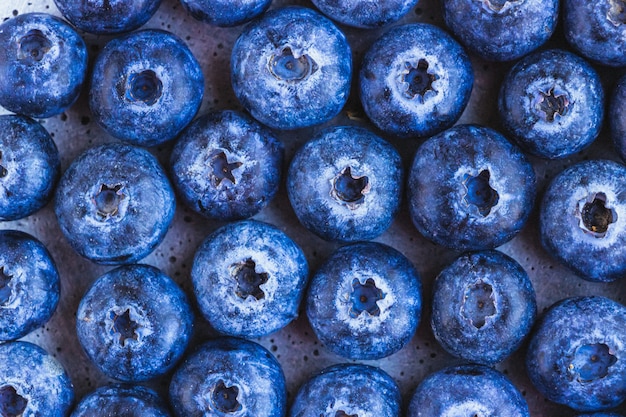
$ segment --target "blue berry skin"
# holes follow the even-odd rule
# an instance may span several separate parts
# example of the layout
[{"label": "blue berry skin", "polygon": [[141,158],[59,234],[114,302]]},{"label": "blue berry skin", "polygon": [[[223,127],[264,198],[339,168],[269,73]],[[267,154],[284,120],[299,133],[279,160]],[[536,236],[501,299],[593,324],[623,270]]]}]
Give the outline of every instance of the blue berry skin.
[{"label": "blue berry skin", "polygon": [[398,20],[417,4],[419,0],[393,0],[381,2],[366,0],[313,0],[313,4],[323,13],[332,19],[349,26],[367,29],[373,29],[382,27]]},{"label": "blue berry skin", "polygon": [[530,417],[528,406],[524,398],[514,385],[501,372],[483,365],[470,364],[447,367],[430,375],[420,383],[412,396],[408,409],[407,417],[437,417],[460,416],[489,416]]},{"label": "blue berry skin", "polygon": [[79,341],[90,359],[105,375],[126,382],[136,382],[143,381],[162,375],[174,366],[187,347],[193,328],[193,314],[185,295],[173,280],[152,266],[135,264],[118,267],[99,277],[81,299],[76,316],[76,325]]},{"label": "blue berry skin", "polygon": [[616,162],[605,160],[591,160],[581,162],[566,169],[553,179],[544,194],[540,209],[540,233],[543,246],[554,257],[584,279],[597,282],[609,282],[626,277],[626,197],[623,192],[623,185],[626,180],[626,167]]},{"label": "blue berry skin", "polygon": [[223,417],[235,416],[248,417],[283,417],[286,413],[286,391],[284,374],[278,362],[269,351],[254,342],[230,337],[225,337],[209,341],[200,346],[177,370],[172,377],[169,388],[170,402],[175,415],[179,417],[204,417],[208,416]]},{"label": "blue berry skin", "polygon": [[521,151],[497,132],[489,128],[473,125],[458,125],[429,139],[418,148],[410,172],[407,186],[410,212],[413,223],[422,235],[437,244],[457,250],[475,250],[492,249],[510,240],[523,228],[534,205],[536,180],[532,166]]},{"label": "blue berry skin", "polygon": [[32,236],[23,232],[12,230],[1,230],[0,235],[0,341],[14,340],[26,335],[48,321],[56,309],[60,295],[60,279],[54,261],[46,248],[42,243]]},{"label": "blue berry skin", "polygon": [[54,189],[60,175],[60,162],[58,150],[53,140],[46,130],[37,122],[25,116],[11,115],[0,116],[0,175],[0,221],[21,219],[34,213],[46,205],[52,197]]},{"label": "blue berry skin", "polygon": [[309,230],[326,240],[348,242],[373,239],[381,234],[389,227],[398,211],[403,192],[403,169],[400,155],[393,146],[367,129],[356,127],[341,126],[328,129],[321,132],[300,148],[292,160],[287,177],[287,188],[289,200],[300,222]]},{"label": "blue berry skin", "polygon": [[461,255],[442,271],[435,280],[432,305],[431,327],[436,338],[444,349],[455,356],[476,363],[491,365],[502,361],[520,346],[524,338],[529,334],[535,318],[537,308],[534,289],[526,272],[515,260],[504,254],[497,251],[483,251]]},{"label": "blue berry skin", "polygon": [[554,31],[558,20],[559,0],[443,0],[444,20],[447,26],[468,50],[482,58],[491,61],[511,61],[519,58],[533,51],[545,43],[550,37]]},{"label": "blue berry skin", "polygon": [[567,51],[554,49],[534,53],[526,57],[515,65],[508,73],[501,87],[498,100],[499,115],[506,131],[524,151],[543,158],[553,159],[562,158],[578,152],[589,146],[596,138],[601,130],[604,113],[604,92],[598,75],[591,65],[581,58]]},{"label": "blue berry skin", "polygon": [[371,417],[400,417],[401,401],[399,388],[393,379],[383,371],[375,367],[361,364],[338,364],[324,369],[300,387],[289,412],[290,417],[348,416]]},{"label": "blue berry skin", "polygon": [[72,162],[59,181],[55,198],[55,211],[61,230],[73,248],[82,256],[96,263],[111,265],[136,262],[149,254],[163,239],[172,221],[176,206],[174,192],[165,173],[154,156],[144,149],[124,144],[108,144],[89,149]]},{"label": "blue berry skin", "polygon": [[567,298],[553,305],[545,314],[534,331],[528,349],[526,359],[526,369],[533,385],[548,399],[557,403],[566,405],[578,411],[595,411],[606,410],[617,406],[626,399],[626,311],[626,307],[612,300],[599,296]]},{"label": "blue berry skin", "polygon": [[351,49],[343,33],[329,20],[318,12],[302,7],[286,7],[272,10],[246,27],[241,34],[233,47],[231,58],[231,81],[236,96],[245,109],[261,122],[275,129],[288,130],[316,125],[328,121],[340,112],[349,95],[352,69]]},{"label": "blue berry skin", "polygon": [[401,137],[430,136],[450,127],[459,119],[469,100],[474,80],[470,59],[461,46],[445,31],[433,25],[417,23],[400,26],[391,29],[378,39],[365,54],[360,72],[359,87],[361,101],[366,114],[377,127],[386,133]]},{"label": "blue berry skin", "polygon": [[64,417],[68,415],[74,399],[74,389],[68,376],[57,360],[40,347],[31,343],[18,341],[0,344],[0,415],[4,416],[53,417]]},{"label": "blue berry skin", "polygon": [[128,143],[145,147],[161,144],[174,138],[190,123],[201,105],[204,89],[204,79],[200,65],[185,43],[172,33],[161,30],[146,29],[116,38],[107,43],[96,59],[91,77],[91,85],[89,93],[89,104],[95,120],[111,135]]},{"label": "blue berry skin", "polygon": [[281,329],[297,317],[299,304],[303,296],[308,280],[308,264],[303,252],[296,243],[280,230],[268,224],[252,220],[230,223],[218,229],[206,238],[196,252],[192,267],[191,276],[198,305],[206,319],[216,331],[224,335],[254,338],[269,334]]},{"label": "blue berry skin", "polygon": [[611,138],[612,138],[614,146],[622,160],[626,162],[626,111],[624,111],[626,108],[626,76],[622,76],[617,82],[612,94],[609,106],[608,115]]},{"label": "blue berry skin", "polygon": [[319,340],[332,352],[349,359],[380,359],[396,352],[409,342],[416,330],[421,315],[421,283],[419,275],[409,260],[396,250],[383,244],[372,242],[363,242],[344,246],[336,250],[313,275],[307,295],[306,312],[310,323]]},{"label": "blue berry skin", "polygon": [[170,417],[171,415],[162,399],[152,390],[148,388],[140,386],[120,385],[115,384],[99,388],[82,399],[72,413],[70,417],[122,416],[161,417]]},{"label": "blue berry skin", "polygon": [[265,12],[273,0],[241,0],[237,1],[229,0],[180,0],[183,7],[196,19],[214,25],[222,27],[230,27],[240,25],[251,20]]},{"label": "blue berry skin", "polygon": [[60,114],[72,105],[78,97],[86,76],[88,55],[85,42],[71,26],[59,18],[43,13],[30,13],[20,15],[1,24],[0,31],[0,106],[12,112],[36,118],[45,118]]},{"label": "blue berry skin", "polygon": [[107,0],[106,2],[98,1],[72,0],[54,0],[56,5],[66,19],[82,31],[103,35],[112,35],[132,31],[143,25],[154,15],[161,4],[161,0]]},{"label": "blue berry skin", "polygon": [[228,221],[248,218],[256,214],[269,204],[279,188],[284,154],[284,146],[269,130],[244,113],[235,111],[222,111],[210,113],[195,120],[185,129],[178,139],[171,155],[171,170],[173,183],[184,203],[198,213],[210,219]]}]

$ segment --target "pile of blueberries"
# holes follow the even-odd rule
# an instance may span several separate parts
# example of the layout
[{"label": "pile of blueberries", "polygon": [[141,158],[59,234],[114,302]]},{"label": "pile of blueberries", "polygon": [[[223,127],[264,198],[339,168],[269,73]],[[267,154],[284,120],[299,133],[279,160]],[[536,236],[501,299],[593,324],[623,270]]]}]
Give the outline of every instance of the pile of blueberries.
[{"label": "pile of blueberries", "polygon": [[[626,4],[625,0],[317,0],[298,2],[259,0],[75,0],[53,0],[64,19],[45,13],[17,13],[0,24],[0,106],[8,112],[0,117],[0,219],[8,225],[0,231],[0,417],[53,416],[410,417],[530,417],[526,394],[497,365],[514,355],[521,359],[533,389],[555,406],[559,416],[620,417],[626,410],[626,305],[597,293],[563,297],[540,313],[532,278],[515,258],[498,249],[535,225],[543,250],[579,280],[624,291],[626,275],[626,89]],[[54,230],[72,255],[105,269],[80,295],[71,329],[88,361],[110,381],[81,398],[76,397],[70,376],[53,354],[24,338],[47,324],[63,301],[60,269],[44,243],[15,225],[47,208],[54,213]],[[175,30],[140,28],[168,2],[180,7],[210,32],[219,28],[236,31],[227,73],[221,79],[237,100],[227,107],[206,105],[206,59],[198,59]],[[321,347],[338,359],[288,393],[285,372],[274,354],[257,342],[283,330],[292,323],[310,327]],[[396,381],[378,365],[414,341],[419,326],[445,350],[447,365],[433,369],[403,396]],[[211,230],[194,249],[188,274],[176,280],[145,261],[162,245],[181,211],[187,223],[206,222]],[[107,139],[67,161],[45,126],[45,120],[64,117],[82,103]],[[400,215],[408,218],[409,230],[447,260],[431,280],[419,273],[420,265],[384,239]],[[485,64],[499,68],[498,92],[491,102],[468,103],[484,77],[476,73]],[[603,135],[612,139],[610,159],[580,157]],[[488,124],[465,124],[464,112],[494,106],[496,117]],[[422,13],[422,1],[440,12],[443,24],[415,23],[410,16]],[[314,241],[327,256],[315,263],[302,243]],[[563,166],[542,185],[536,166]],[[297,218],[298,228],[284,228],[280,216]]]}]

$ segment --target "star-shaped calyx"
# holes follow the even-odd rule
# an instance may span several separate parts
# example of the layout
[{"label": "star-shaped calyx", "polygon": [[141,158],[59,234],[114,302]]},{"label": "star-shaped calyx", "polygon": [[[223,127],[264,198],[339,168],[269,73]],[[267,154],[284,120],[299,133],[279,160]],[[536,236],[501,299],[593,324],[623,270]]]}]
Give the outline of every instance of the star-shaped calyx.
[{"label": "star-shaped calyx", "polygon": [[32,29],[19,39],[17,55],[18,60],[31,60],[39,62],[52,47],[52,43],[43,33],[43,32],[37,29]]},{"label": "star-shaped calyx", "polygon": [[342,410],[340,410],[336,412],[334,417],[358,417],[358,415],[357,414],[351,415],[353,414],[348,414],[344,411]]},{"label": "star-shaped calyx", "polygon": [[243,162],[229,162],[225,153],[222,151],[214,155],[209,161],[211,169],[210,175],[214,186],[218,186],[225,180],[227,180],[234,184],[237,182],[233,174],[234,170],[242,166]]},{"label": "star-shaped calyx", "polygon": [[352,292],[350,296],[351,305],[349,313],[352,318],[355,318],[359,316],[363,313],[367,313],[371,316],[377,316],[381,313],[378,304],[379,301],[383,300],[385,296],[382,290],[376,286],[374,279],[368,278],[363,285],[356,277],[352,282]]},{"label": "star-shaped calyx", "polygon": [[256,264],[252,259],[248,259],[235,265],[232,268],[232,274],[237,284],[236,293],[238,297],[245,299],[251,296],[258,300],[265,298],[265,293],[260,287],[268,281],[268,273],[256,271]]},{"label": "star-shaped calyx", "polygon": [[429,63],[424,59],[420,59],[415,66],[410,62],[405,62],[405,68],[401,75],[401,85],[403,86],[402,90],[405,96],[410,99],[418,98],[419,100],[423,101],[424,95],[429,91],[434,91],[433,84],[438,78],[438,76],[428,71]]},{"label": "star-shaped calyx", "polygon": [[118,336],[120,345],[125,346],[128,340],[137,340],[139,335],[138,336],[137,330],[141,326],[130,317],[130,309],[126,309],[123,313],[119,314],[113,311],[109,312],[109,317],[112,321],[112,325],[110,331],[112,335]]},{"label": "star-shaped calyx", "polygon": [[610,0],[609,2],[610,6],[607,13],[607,19],[611,22],[616,26],[619,26],[626,23],[626,0]]},{"label": "star-shaped calyx", "polygon": [[573,360],[569,367],[570,372],[577,374],[577,378],[580,383],[587,383],[601,379],[607,376],[609,372],[609,368],[617,362],[617,357],[612,353],[610,347],[603,343],[587,344],[579,346],[575,352]]},{"label": "star-shaped calyx", "polygon": [[17,393],[14,387],[10,385],[5,385],[0,388],[0,416],[11,417],[21,417],[26,409],[28,404],[28,400]]},{"label": "star-shaped calyx", "polygon": [[228,386],[223,380],[219,380],[218,382],[212,390],[211,395],[211,402],[214,408],[218,411],[225,414],[234,413],[241,410],[243,406],[238,402],[239,388],[236,386]]},{"label": "star-shaped calyx", "polygon": [[120,184],[101,184],[96,195],[92,198],[96,208],[96,213],[101,220],[106,220],[119,214],[120,204],[126,197],[124,190],[124,185]]},{"label": "star-shaped calyx", "polygon": [[539,93],[536,106],[541,113],[543,118],[548,122],[552,122],[559,116],[563,116],[568,112],[569,106],[569,99],[567,94],[555,92],[555,88],[551,87],[547,92],[539,91]]},{"label": "star-shaped calyx", "polygon": [[475,206],[481,216],[485,217],[490,213],[492,208],[499,202],[499,196],[496,190],[491,187],[489,183],[490,179],[490,172],[487,170],[482,170],[478,175],[474,176],[467,174],[464,175],[463,184],[465,191],[464,200],[467,205]]},{"label": "star-shaped calyx", "polygon": [[617,214],[614,209],[607,207],[607,195],[601,192],[590,194],[586,199],[579,201],[576,215],[579,220],[579,226],[582,231],[589,234],[597,238],[603,238],[607,233],[611,224],[617,222]]},{"label": "star-shaped calyx", "polygon": [[338,201],[347,205],[350,209],[354,209],[364,202],[365,196],[370,190],[370,183],[367,176],[356,176],[352,174],[352,168],[348,165],[331,180],[331,196]]}]

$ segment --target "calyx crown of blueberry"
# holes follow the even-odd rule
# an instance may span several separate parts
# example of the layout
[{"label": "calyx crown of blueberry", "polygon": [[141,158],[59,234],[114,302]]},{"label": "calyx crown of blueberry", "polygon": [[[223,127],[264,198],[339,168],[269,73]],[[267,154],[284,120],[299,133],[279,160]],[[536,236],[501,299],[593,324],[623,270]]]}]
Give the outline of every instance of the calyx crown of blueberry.
[{"label": "calyx crown of blueberry", "polygon": [[475,0],[482,3],[483,7],[492,12],[501,13],[505,11],[514,4],[521,2],[525,0]]},{"label": "calyx crown of blueberry", "polygon": [[0,388],[0,415],[4,417],[21,417],[26,409],[28,402],[25,398],[18,394],[14,387],[10,385],[5,385]]},{"label": "calyx crown of blueberry", "polygon": [[5,305],[9,302],[12,292],[12,290],[9,284],[13,277],[11,274],[7,273],[5,266],[0,266],[0,305]]},{"label": "calyx crown of blueberry", "polygon": [[142,102],[149,106],[153,105],[158,101],[162,94],[163,85],[162,82],[153,70],[148,69],[137,73],[131,73],[128,77],[126,91],[126,96],[127,100],[135,102]]},{"label": "calyx crown of blueberry", "polygon": [[496,313],[496,307],[494,301],[493,287],[480,279],[466,288],[462,305],[462,314],[475,328],[480,329],[484,327],[489,317],[493,317]]},{"label": "calyx crown of blueberry", "polygon": [[290,46],[285,46],[279,53],[273,54],[268,63],[268,67],[269,71],[276,79],[289,82],[296,82],[307,78],[318,70],[318,65],[307,53],[297,57]]},{"label": "calyx crown of blueberry", "polygon": [[588,383],[606,377],[609,372],[609,368],[617,362],[617,357],[611,353],[610,347],[603,343],[587,344],[578,346],[575,352],[573,360],[569,367],[570,372],[575,374],[578,381],[582,383]]},{"label": "calyx crown of blueberry", "polygon": [[254,297],[257,301],[265,298],[265,292],[261,289],[261,285],[265,284],[269,278],[268,272],[256,272],[256,263],[251,259],[247,259],[232,266],[232,274],[237,284],[236,295],[242,299],[246,299],[250,296]]},{"label": "calyx crown of blueberry", "polygon": [[429,65],[428,61],[424,59],[419,59],[415,64],[407,61],[404,65],[404,69],[400,75],[400,80],[401,90],[406,97],[410,99],[417,99],[423,102],[424,96],[428,91],[435,91],[432,84],[440,77],[428,71]]},{"label": "calyx crown of blueberry", "polygon": [[606,194],[600,192],[598,193],[592,193],[578,203],[576,215],[579,219],[579,226],[582,231],[591,235],[597,238],[601,238],[605,237],[609,229],[610,225],[617,221],[617,214],[614,209],[607,206],[607,198]]},{"label": "calyx crown of blueberry", "polygon": [[345,204],[351,209],[355,209],[363,203],[366,194],[370,191],[371,185],[367,176],[359,176],[353,175],[351,166],[347,166],[336,175],[331,181],[331,196],[340,202]]},{"label": "calyx crown of blueberry", "polygon": [[211,395],[211,402],[214,408],[222,413],[234,413],[241,410],[243,406],[238,402],[239,388],[236,386],[228,386],[223,380],[219,380],[212,390]]},{"label": "calyx crown of blueberry", "polygon": [[542,117],[548,122],[552,122],[559,116],[563,116],[568,112],[570,103],[567,95],[563,93],[555,92],[555,87],[551,87],[547,92],[539,91],[536,104],[536,108],[542,113]]},{"label": "calyx crown of blueberry", "polygon": [[122,346],[126,346],[127,340],[137,340],[139,336],[137,332],[140,326],[130,316],[130,309],[126,309],[123,313],[117,313],[113,311],[109,312],[109,317],[112,321],[112,325],[110,331],[112,335],[119,335],[119,344]]},{"label": "calyx crown of blueberry", "polygon": [[38,62],[42,60],[45,55],[52,47],[52,43],[43,33],[43,32],[37,29],[31,29],[28,33],[19,39],[18,44],[17,58],[20,60],[32,60]]},{"label": "calyx crown of blueberry", "polygon": [[485,169],[475,176],[468,174],[464,175],[462,183],[465,189],[464,202],[468,205],[475,206],[481,216],[485,217],[488,216],[494,206],[496,206],[499,200],[499,196],[496,190],[491,187],[489,183],[491,175],[489,171]]},{"label": "calyx crown of blueberry", "polygon": [[229,162],[225,152],[220,151],[211,158],[209,162],[211,169],[210,175],[213,185],[217,187],[225,180],[229,180],[232,184],[236,184],[236,180],[234,176],[233,171],[244,164],[241,162]]},{"label": "calyx crown of blueberry", "polygon": [[101,220],[105,220],[117,215],[118,215],[121,203],[126,197],[123,184],[101,184],[96,195],[92,198],[96,208],[96,214]]},{"label": "calyx crown of blueberry", "polygon": [[358,414],[348,414],[344,411],[342,410],[338,410],[333,417],[359,417]]},{"label": "calyx crown of blueberry", "polygon": [[626,23],[626,0],[610,0],[609,2],[610,6],[607,13],[607,19],[611,22],[616,26],[619,26]]},{"label": "calyx crown of blueberry", "polygon": [[350,308],[349,313],[352,318],[359,317],[362,313],[366,313],[371,316],[378,316],[380,313],[380,309],[377,303],[384,299],[385,295],[382,290],[376,286],[374,279],[368,278],[363,285],[358,278],[354,278],[352,282],[352,292],[350,296],[351,305]]}]

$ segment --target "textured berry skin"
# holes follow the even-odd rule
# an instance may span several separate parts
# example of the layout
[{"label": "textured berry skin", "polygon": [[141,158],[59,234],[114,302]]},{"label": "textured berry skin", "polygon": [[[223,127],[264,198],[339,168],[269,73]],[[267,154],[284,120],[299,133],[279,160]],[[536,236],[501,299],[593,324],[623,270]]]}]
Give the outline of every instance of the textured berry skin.
[{"label": "textured berry skin", "polygon": [[613,91],[609,107],[608,122],[610,127],[610,131],[614,146],[622,160],[626,162],[626,112],[624,111],[626,108],[626,76],[622,76],[618,81]]},{"label": "textured berry skin", "polygon": [[501,87],[498,102],[498,109],[504,128],[523,150],[540,157],[553,159],[566,157],[587,147],[595,140],[601,130],[604,113],[604,93],[598,74],[586,61],[567,51],[554,49],[534,53],[526,57],[515,65],[509,72]]},{"label": "textured berry skin", "polygon": [[430,136],[452,126],[457,121],[469,100],[474,80],[473,72],[469,58],[461,46],[444,30],[429,24],[410,24],[392,28],[377,40],[366,53],[360,70],[359,91],[364,110],[373,123],[384,132],[401,137]]},{"label": "textured berry skin", "polygon": [[192,332],[193,322],[193,315],[185,294],[171,279],[156,268],[146,265],[125,265],[112,270],[98,278],[82,298],[77,311],[77,331],[79,340],[85,351],[94,364],[107,376],[126,382],[134,382],[143,381],[163,374],[174,366],[185,350]]},{"label": "textured berry skin", "polygon": [[603,282],[613,281],[626,276],[626,198],[622,191],[626,175],[626,167],[616,162],[605,160],[592,160],[581,162],[566,169],[553,179],[544,194],[540,209],[540,229],[542,244],[549,253],[581,277],[590,281]]},{"label": "textured berry skin", "polygon": [[373,239],[382,233],[389,227],[398,211],[403,191],[403,169],[400,155],[393,146],[367,129],[356,127],[341,126],[328,129],[315,136],[301,148],[292,159],[287,178],[287,189],[290,202],[300,222],[309,230],[326,240],[349,242]]},{"label": "textured berry skin", "polygon": [[475,250],[492,249],[510,240],[519,232],[526,222],[534,204],[536,180],[533,168],[521,151],[497,132],[489,128],[472,125],[458,125],[427,140],[417,150],[409,175],[407,190],[412,221],[421,234],[435,243],[457,250]]},{"label": "textured berry skin", "polygon": [[318,338],[328,349],[341,356],[351,359],[379,359],[390,355],[401,349],[412,337],[417,327],[421,312],[421,283],[419,275],[409,260],[396,250],[383,244],[372,242],[364,242],[344,246],[336,250],[314,274],[307,295],[306,312],[310,323]]},{"label": "textured berry skin", "polygon": [[0,183],[0,220],[16,220],[30,215],[37,211],[47,204],[51,198],[60,174],[60,163],[58,150],[53,140],[46,130],[37,122],[25,116],[11,115],[0,116]]},{"label": "textured berry skin", "polygon": [[23,232],[12,230],[1,230],[0,235],[0,341],[14,340],[24,336],[48,321],[56,309],[60,295],[60,280],[55,264],[50,254],[44,245],[34,237]]},{"label": "textured berry skin", "polygon": [[116,38],[107,43],[96,59],[91,77],[91,85],[89,93],[89,105],[95,119],[109,134],[123,141],[140,146],[154,146],[173,139],[193,118],[201,105],[204,89],[204,79],[199,63],[183,41],[171,33],[161,30],[146,29]]},{"label": "textured berry skin", "polygon": [[88,55],[85,43],[71,26],[59,18],[43,13],[28,13],[8,20],[0,25],[0,106],[12,112],[38,118],[45,118],[60,114],[72,105],[77,99],[86,76]]},{"label": "textured berry skin", "polygon": [[163,239],[173,218],[175,210],[175,196],[168,179],[156,158],[144,149],[122,144],[109,144],[91,148],[75,159],[62,176],[56,191],[55,210],[61,230],[71,245],[79,254],[96,263],[105,264],[133,263],[147,256]]},{"label": "textured berry skin", "polygon": [[196,19],[214,25],[224,27],[229,27],[243,24],[264,13],[271,4],[271,0],[179,0],[184,8]]},{"label": "textured berry skin", "polygon": [[382,2],[371,0],[313,0],[313,4],[323,13],[332,19],[349,26],[367,29],[372,29],[382,27],[398,20],[417,4],[419,0],[390,0]]},{"label": "textured berry skin", "polygon": [[464,254],[456,259],[437,276],[434,286],[432,306],[431,326],[435,336],[444,349],[453,355],[471,362],[489,365],[502,361],[518,348],[525,337],[529,334],[536,315],[536,306],[535,293],[531,282],[526,272],[515,260],[504,254],[497,251],[483,251]]},{"label": "textured berry skin", "polygon": [[490,61],[509,61],[517,59],[536,49],[545,43],[555,30],[559,9],[559,0],[443,0],[444,20],[446,24],[459,40],[470,52]]},{"label": "textured berry skin", "polygon": [[74,390],[71,382],[65,371],[55,358],[40,347],[31,343],[18,341],[0,344],[0,414],[4,416],[53,417],[64,417],[68,415],[74,399]]},{"label": "textured berry skin", "polygon": [[236,96],[243,106],[253,117],[272,128],[286,130],[312,126],[328,121],[339,113],[348,98],[352,68],[351,49],[343,33],[329,20],[318,12],[302,7],[287,7],[272,10],[245,28],[233,47],[231,58],[231,81]]},{"label": "textured berry skin", "polygon": [[407,417],[487,416],[530,417],[528,406],[524,398],[514,385],[501,373],[489,367],[482,365],[469,364],[449,367],[435,372],[422,381],[413,394],[408,409]]},{"label": "textured berry skin", "polygon": [[161,0],[66,0],[54,0],[56,5],[66,19],[82,31],[105,35],[112,35],[127,32],[138,28],[148,21],[155,13],[161,4]]},{"label": "textured berry skin", "polygon": [[612,300],[598,296],[569,298],[556,303],[546,313],[535,329],[528,348],[526,360],[526,368],[532,383],[549,400],[566,405],[578,411],[593,411],[606,410],[617,406],[626,399],[626,326],[626,307]]},{"label": "textured berry skin", "polygon": [[163,400],[159,397],[157,393],[150,389],[142,386],[118,385],[110,385],[101,387],[84,397],[72,412],[71,417],[119,416],[165,417],[171,416]]},{"label": "textured berry skin", "polygon": [[252,338],[269,334],[280,329],[297,317],[299,305],[308,281],[308,264],[303,252],[296,243],[280,230],[268,224],[251,220],[228,224],[220,228],[207,237],[197,250],[194,259],[191,274],[194,290],[200,310],[215,330],[224,335]]},{"label": "textured berry skin", "polygon": [[256,343],[236,338],[225,337],[206,342],[185,360],[172,377],[169,388],[170,402],[175,415],[179,417],[283,417],[286,412],[286,392],[284,375],[279,364],[269,351]]},{"label": "textured berry skin", "polygon": [[359,364],[338,364],[324,369],[306,382],[300,387],[289,412],[289,417],[349,416],[370,417],[400,417],[401,401],[399,388],[393,379],[383,371],[375,367]]},{"label": "textured berry skin", "polygon": [[244,113],[233,111],[222,111],[208,114],[197,119],[181,134],[172,152],[171,159],[172,181],[179,195],[186,205],[207,218],[217,220],[238,220],[253,216],[267,206],[277,192],[280,182],[284,151],[282,143],[269,131]]}]

